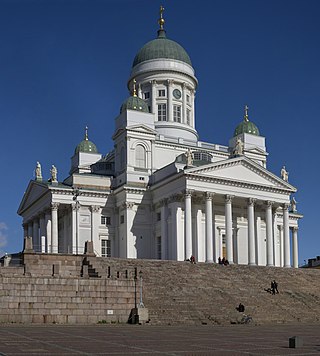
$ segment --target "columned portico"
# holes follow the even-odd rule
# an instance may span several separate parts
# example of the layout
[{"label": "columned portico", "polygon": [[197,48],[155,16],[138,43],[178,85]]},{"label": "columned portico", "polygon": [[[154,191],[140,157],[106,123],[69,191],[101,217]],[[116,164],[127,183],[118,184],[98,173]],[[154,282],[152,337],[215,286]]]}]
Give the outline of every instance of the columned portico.
[{"label": "columned portico", "polygon": [[256,265],[255,250],[255,228],[254,209],[254,205],[256,200],[252,198],[251,197],[248,201],[248,261],[249,265]]},{"label": "columned portico", "polygon": [[213,240],[212,211],[212,200],[213,194],[208,192],[207,192],[205,196],[205,211],[206,217],[205,215],[206,236],[206,262],[211,263],[213,262]]},{"label": "columned portico", "polygon": [[289,204],[284,204],[283,207],[283,222],[284,242],[284,267],[291,267],[290,256],[290,240],[289,221]]},{"label": "columned portico", "polygon": [[273,233],[272,214],[272,208],[273,202],[267,200],[266,205],[266,226],[267,252],[267,266],[274,266],[273,251]]},{"label": "columned portico", "polygon": [[192,249],[192,220],[191,199],[191,192],[190,190],[186,190],[185,195],[185,259],[189,259],[192,254],[193,256]]},{"label": "columned portico", "polygon": [[52,232],[51,233],[52,241],[52,245],[51,252],[54,253],[58,253],[58,211],[59,203],[52,203],[51,206],[52,225],[51,227]]},{"label": "columned portico", "polygon": [[233,246],[232,225],[232,202],[233,196],[229,195],[225,195],[225,219],[226,239],[226,253],[227,259],[231,265],[233,262]]},{"label": "columned portico", "polygon": [[298,235],[297,237],[298,231],[298,227],[293,227],[292,230],[292,250],[293,262],[293,266],[294,268],[298,268]]}]

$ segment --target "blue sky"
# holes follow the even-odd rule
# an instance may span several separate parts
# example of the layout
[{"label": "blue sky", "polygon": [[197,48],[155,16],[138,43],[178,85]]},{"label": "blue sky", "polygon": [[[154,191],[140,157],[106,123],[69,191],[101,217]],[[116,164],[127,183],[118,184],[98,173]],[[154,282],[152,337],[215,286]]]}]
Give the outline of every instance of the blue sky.
[{"label": "blue sky", "polygon": [[318,179],[320,171],[319,163],[320,77],[320,1],[314,0],[180,0],[0,0],[0,111],[2,148],[0,154],[1,171],[0,180],[0,251],[14,252],[22,250],[22,221],[16,212],[29,180],[33,179],[36,161],[41,161],[43,177],[49,178],[49,169],[53,163],[58,169],[58,177],[61,181],[68,175],[70,160],[76,146],[83,138],[85,125],[89,125],[89,139],[95,143],[101,153],[106,153],[113,147],[111,138],[114,128],[114,118],[118,115],[121,104],[128,94],[126,85],[135,53],[148,41],[156,37],[158,13],[161,3],[165,8],[165,27],[168,37],[180,43],[190,55],[199,83],[196,99],[196,126],[201,140],[226,145],[236,126],[242,120],[244,104],[249,104],[249,119],[255,123],[266,140],[268,153],[268,169],[279,176],[282,165],[286,165],[289,175],[289,182],[298,188],[296,196],[299,211],[304,215],[299,228],[299,263],[320,254],[320,239],[318,226],[320,197]]}]

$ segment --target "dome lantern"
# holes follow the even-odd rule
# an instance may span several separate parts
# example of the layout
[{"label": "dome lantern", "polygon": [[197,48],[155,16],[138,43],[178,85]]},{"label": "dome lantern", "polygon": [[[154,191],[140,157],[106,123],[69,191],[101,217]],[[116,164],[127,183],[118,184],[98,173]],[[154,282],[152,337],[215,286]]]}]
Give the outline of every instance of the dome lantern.
[{"label": "dome lantern", "polygon": [[244,118],[242,122],[237,126],[234,132],[234,137],[239,136],[237,135],[245,133],[253,135],[260,136],[259,130],[258,128],[253,122],[249,121],[249,117],[248,112],[249,107],[246,105],[245,104],[244,113]]},{"label": "dome lantern", "polygon": [[97,147],[96,146],[93,142],[89,141],[88,136],[88,126],[86,126],[85,129],[85,133],[84,140],[80,142],[77,146],[75,150],[75,154],[80,153],[78,152],[89,153],[98,153]]}]

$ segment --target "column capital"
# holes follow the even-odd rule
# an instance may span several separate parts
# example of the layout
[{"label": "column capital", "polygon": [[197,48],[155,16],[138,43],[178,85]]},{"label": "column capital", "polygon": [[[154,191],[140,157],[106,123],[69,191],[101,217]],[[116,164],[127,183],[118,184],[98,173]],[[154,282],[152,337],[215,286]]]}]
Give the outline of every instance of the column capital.
[{"label": "column capital", "polygon": [[168,86],[172,86],[174,82],[174,80],[172,79],[168,79],[167,82]]},{"label": "column capital", "polygon": [[58,210],[58,208],[60,204],[59,202],[52,202],[51,205],[51,210]]},{"label": "column capital", "polygon": [[272,208],[272,207],[274,203],[273,201],[268,201],[270,200],[266,201],[265,203],[268,208]]},{"label": "column capital", "polygon": [[254,206],[255,203],[257,199],[253,198],[249,198],[248,201],[248,205],[250,206]]},{"label": "column capital", "polygon": [[225,202],[227,203],[231,203],[234,198],[234,196],[232,195],[225,195]]},{"label": "column capital", "polygon": [[134,208],[135,204],[134,202],[124,202],[122,205],[123,208],[126,209],[130,209],[130,210]]},{"label": "column capital", "polygon": [[293,226],[292,229],[293,232],[297,232],[299,229],[299,227],[297,226]]},{"label": "column capital", "polygon": [[283,210],[289,210],[290,204],[288,203],[284,203],[282,207],[283,207]]},{"label": "column capital", "polygon": [[174,194],[170,196],[168,200],[169,203],[178,202],[180,202],[182,199],[182,195],[180,194]]},{"label": "column capital", "polygon": [[182,88],[185,89],[187,88],[187,83],[185,82],[182,83]]},{"label": "column capital", "polygon": [[189,197],[190,196],[191,197],[194,191],[195,190],[185,189],[184,192],[183,191],[185,197]]},{"label": "column capital", "polygon": [[149,83],[155,85],[157,84],[157,82],[154,78],[153,80],[150,80]]},{"label": "column capital", "polygon": [[98,213],[100,210],[100,206],[98,205],[92,205],[90,208],[92,213]]},{"label": "column capital", "polygon": [[205,199],[208,200],[212,200],[214,196],[214,193],[210,192],[205,192],[204,195],[205,195]]},{"label": "column capital", "polygon": [[76,203],[72,203],[71,206],[73,211],[78,211],[80,209],[80,205],[78,201]]},{"label": "column capital", "polygon": [[158,203],[160,208],[167,205],[168,203],[168,198],[165,198],[161,199]]}]

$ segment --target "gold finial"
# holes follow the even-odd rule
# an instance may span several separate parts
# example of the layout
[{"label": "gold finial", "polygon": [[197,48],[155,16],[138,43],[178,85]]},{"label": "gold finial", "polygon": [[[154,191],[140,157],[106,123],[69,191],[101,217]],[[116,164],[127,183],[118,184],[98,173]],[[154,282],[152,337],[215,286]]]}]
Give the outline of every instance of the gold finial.
[{"label": "gold finial", "polygon": [[86,126],[85,129],[85,140],[88,141],[88,126]]},{"label": "gold finial", "polygon": [[164,8],[161,4],[160,9],[160,17],[158,21],[159,27],[160,25],[160,30],[163,30],[163,28],[165,21],[163,17]]},{"label": "gold finial", "polygon": [[136,79],[133,79],[133,96],[136,97],[137,97],[136,90]]},{"label": "gold finial", "polygon": [[248,115],[248,111],[249,107],[246,105],[245,104],[244,113],[244,121],[248,122],[249,120]]}]

